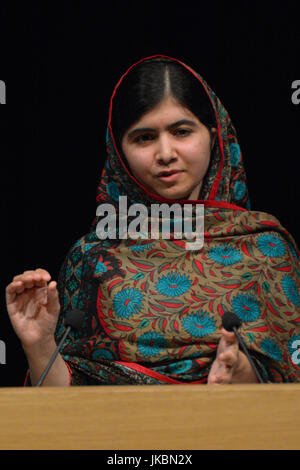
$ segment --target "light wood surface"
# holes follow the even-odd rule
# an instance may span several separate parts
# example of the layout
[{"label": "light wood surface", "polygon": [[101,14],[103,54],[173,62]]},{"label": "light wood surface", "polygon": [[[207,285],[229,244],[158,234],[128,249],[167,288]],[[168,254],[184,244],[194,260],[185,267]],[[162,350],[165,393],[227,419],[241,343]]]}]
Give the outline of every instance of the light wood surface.
[{"label": "light wood surface", "polygon": [[0,389],[0,449],[46,449],[78,449],[134,450],[257,449],[300,449],[300,384],[252,384],[213,386],[202,385],[124,386],[76,387],[6,388]]}]

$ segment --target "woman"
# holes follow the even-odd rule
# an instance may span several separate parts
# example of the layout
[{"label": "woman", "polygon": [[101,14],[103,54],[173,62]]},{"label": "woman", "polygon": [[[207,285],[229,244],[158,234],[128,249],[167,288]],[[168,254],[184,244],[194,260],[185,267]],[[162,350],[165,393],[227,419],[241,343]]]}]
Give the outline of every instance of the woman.
[{"label": "woman", "polygon": [[140,204],[148,211],[148,230],[154,221],[150,211],[155,203],[191,205],[193,224],[196,218],[195,205],[204,203],[204,246],[199,249],[186,249],[185,236],[177,240],[174,230],[176,217],[170,218],[170,239],[160,227],[159,237],[153,237],[149,229],[140,239],[121,236],[119,227],[110,231],[111,238],[99,239],[100,210],[89,232],[71,248],[62,267],[57,286],[47,271],[39,269],[16,276],[7,289],[7,304],[10,318],[28,359],[31,384],[36,384],[65,329],[64,317],[71,309],[81,309],[85,316],[81,331],[72,331],[45,380],[43,385],[62,385],[198,383],[237,383],[256,382],[256,376],[233,334],[222,329],[222,317],[225,311],[233,311],[243,323],[240,331],[252,358],[266,382],[298,382],[300,375],[295,359],[296,343],[300,338],[299,323],[299,273],[298,250],[293,239],[274,217],[265,213],[250,211],[244,168],[235,130],[226,110],[202,77],[180,61],[163,56],[154,56],[142,60],[128,69],[117,85],[111,99],[107,137],[107,159],[101,176],[97,198],[99,205],[110,204],[118,217],[121,197],[127,197],[127,205]]}]

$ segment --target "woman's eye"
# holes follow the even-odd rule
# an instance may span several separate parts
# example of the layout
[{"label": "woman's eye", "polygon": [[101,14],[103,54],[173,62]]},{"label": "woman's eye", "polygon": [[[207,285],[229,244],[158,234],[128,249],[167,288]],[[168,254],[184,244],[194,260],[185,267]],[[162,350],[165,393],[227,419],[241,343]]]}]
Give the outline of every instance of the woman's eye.
[{"label": "woman's eye", "polygon": [[184,137],[189,135],[191,134],[191,130],[187,129],[180,128],[182,129],[178,129],[173,133],[176,135],[180,137]]},{"label": "woman's eye", "polygon": [[154,136],[150,134],[142,134],[138,136],[137,136],[134,141],[136,143],[145,143],[150,141],[153,140]]}]

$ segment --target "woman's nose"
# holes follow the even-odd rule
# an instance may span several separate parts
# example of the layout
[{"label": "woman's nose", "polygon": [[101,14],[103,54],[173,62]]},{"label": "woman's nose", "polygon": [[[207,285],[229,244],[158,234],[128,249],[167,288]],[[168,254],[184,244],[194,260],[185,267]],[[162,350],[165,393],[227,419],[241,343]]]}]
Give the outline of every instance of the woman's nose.
[{"label": "woman's nose", "polygon": [[177,159],[175,149],[171,141],[171,139],[166,136],[163,136],[158,139],[158,144],[156,154],[157,159],[160,164],[165,164],[167,165]]}]

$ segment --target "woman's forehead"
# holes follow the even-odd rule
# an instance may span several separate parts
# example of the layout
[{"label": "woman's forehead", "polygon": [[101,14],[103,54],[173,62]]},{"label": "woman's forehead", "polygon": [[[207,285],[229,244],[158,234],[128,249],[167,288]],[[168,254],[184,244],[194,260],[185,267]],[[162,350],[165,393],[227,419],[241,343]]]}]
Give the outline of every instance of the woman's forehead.
[{"label": "woman's forehead", "polygon": [[154,127],[167,126],[176,123],[180,121],[184,121],[199,122],[198,118],[187,108],[181,105],[174,97],[169,97],[164,99],[153,108],[147,112],[130,127],[127,132],[132,132],[130,131],[138,126]]}]

